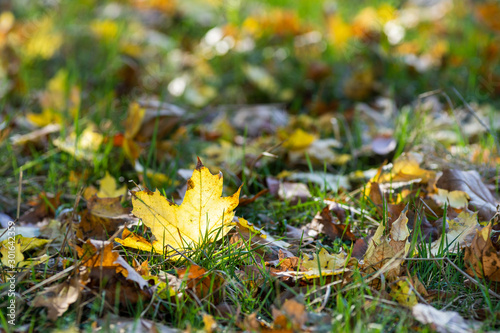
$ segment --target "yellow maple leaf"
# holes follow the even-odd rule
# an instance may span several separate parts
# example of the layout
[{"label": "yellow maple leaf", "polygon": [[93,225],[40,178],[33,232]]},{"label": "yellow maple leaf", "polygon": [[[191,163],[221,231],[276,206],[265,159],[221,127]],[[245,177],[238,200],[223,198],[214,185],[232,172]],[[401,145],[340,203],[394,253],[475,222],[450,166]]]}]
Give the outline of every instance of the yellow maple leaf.
[{"label": "yellow maple leaf", "polygon": [[133,214],[142,219],[143,223],[150,229],[155,239],[151,244],[140,236],[124,231],[123,238],[114,240],[125,246],[147,251],[155,250],[160,253],[171,253],[173,248],[182,250],[199,244],[204,241],[215,241],[222,238],[234,225],[232,221],[235,209],[239,202],[239,196],[241,188],[231,196],[222,197],[223,179],[222,174],[212,175],[198,158],[198,163],[188,183],[187,191],[182,204],[178,205],[169,201],[157,190],[153,192],[146,190],[134,192],[132,200],[133,208]]}]

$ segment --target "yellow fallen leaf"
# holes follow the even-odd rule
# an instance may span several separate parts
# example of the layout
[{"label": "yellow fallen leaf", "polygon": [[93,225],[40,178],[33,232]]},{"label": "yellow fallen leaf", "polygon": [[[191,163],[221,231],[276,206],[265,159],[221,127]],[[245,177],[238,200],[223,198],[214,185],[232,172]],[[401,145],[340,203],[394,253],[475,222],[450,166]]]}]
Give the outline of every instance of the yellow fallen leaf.
[{"label": "yellow fallen leaf", "polygon": [[64,121],[63,120],[61,113],[53,110],[54,109],[45,109],[40,113],[30,113],[26,115],[27,120],[31,122],[33,124],[39,127],[43,127],[47,126],[51,124],[60,124]]},{"label": "yellow fallen leaf", "polygon": [[316,139],[317,138],[313,135],[308,133],[301,129],[297,129],[290,135],[288,139],[283,145],[284,147],[289,149],[292,150],[299,150],[304,149],[310,146]]},{"label": "yellow fallen leaf", "polygon": [[125,196],[127,189],[126,185],[123,186],[118,188],[116,180],[107,171],[105,177],[100,180],[100,187],[98,192],[97,195],[99,198],[113,198],[121,196]]},{"label": "yellow fallen leaf", "polygon": [[204,314],[202,315],[204,324],[204,329],[205,333],[210,333],[214,332],[217,328],[217,323],[213,316],[212,316],[208,314]]},{"label": "yellow fallen leaf", "polygon": [[138,102],[134,102],[130,104],[130,105],[127,117],[123,124],[125,129],[124,134],[126,138],[132,139],[138,134],[140,129],[146,113],[146,109],[140,106]]},{"label": "yellow fallen leaf", "polygon": [[297,272],[299,275],[309,279],[316,278],[322,276],[335,275],[343,273],[347,270],[344,268],[348,265],[346,253],[332,254],[328,253],[327,249],[322,248],[318,254],[314,254],[312,259],[307,259],[302,261],[301,266],[308,270],[301,272]]},{"label": "yellow fallen leaf", "polygon": [[133,238],[115,239],[122,245],[146,251],[154,250],[160,253],[172,253],[172,247],[176,249],[186,249],[205,241],[215,241],[223,237],[234,225],[232,221],[235,209],[239,202],[240,189],[230,197],[222,197],[223,178],[221,173],[213,176],[198,158],[198,164],[187,184],[187,190],[183,202],[180,206],[167,200],[157,189],[154,193],[148,190],[134,192],[132,200],[133,208],[133,214],[142,219],[143,223],[150,229],[155,239],[151,244],[143,238],[133,234]]},{"label": "yellow fallen leaf", "polygon": [[436,178],[436,172],[420,168],[420,163],[422,159],[423,161],[423,156],[416,154],[407,154],[400,157],[395,161],[391,172],[382,175],[378,180],[379,183],[400,182],[407,183],[411,182],[424,183],[428,183]]},{"label": "yellow fallen leaf", "polygon": [[469,202],[470,196],[466,192],[457,190],[453,191],[449,191],[444,189],[438,188],[437,193],[432,196],[439,204],[443,205],[447,202],[450,207],[456,208],[460,208],[467,207]]},{"label": "yellow fallen leaf", "polygon": [[0,253],[2,256],[1,261],[4,266],[13,267],[22,267],[39,264],[44,262],[49,259],[47,255],[43,255],[37,258],[25,260],[23,253],[27,251],[41,248],[51,241],[49,240],[29,237],[25,237],[21,235],[16,235],[14,241],[11,239],[6,239],[0,243]]},{"label": "yellow fallen leaf", "polygon": [[22,50],[25,57],[30,61],[36,58],[49,59],[56,53],[62,44],[64,39],[63,34],[57,31],[54,22],[53,16],[46,16],[38,20],[34,21],[30,24],[25,25],[22,31],[24,35],[28,37]]},{"label": "yellow fallen leaf", "polygon": [[390,295],[400,304],[407,307],[412,307],[418,304],[417,297],[415,293],[408,280],[404,279],[396,282],[391,288]]},{"label": "yellow fallen leaf", "polygon": [[103,135],[97,132],[95,126],[91,125],[83,130],[81,134],[78,137],[75,132],[71,133],[66,139],[59,138],[53,141],[54,145],[60,149],[74,156],[78,160],[86,159],[87,160],[92,161],[95,157],[100,147],[104,140]]}]

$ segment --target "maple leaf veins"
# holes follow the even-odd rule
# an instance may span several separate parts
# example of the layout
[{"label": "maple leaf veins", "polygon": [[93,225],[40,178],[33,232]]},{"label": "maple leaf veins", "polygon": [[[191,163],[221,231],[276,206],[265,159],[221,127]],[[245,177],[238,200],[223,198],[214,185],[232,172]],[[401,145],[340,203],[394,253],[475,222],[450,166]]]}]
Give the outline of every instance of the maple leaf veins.
[{"label": "maple leaf veins", "polygon": [[187,249],[205,240],[214,241],[221,239],[233,226],[234,209],[238,206],[241,187],[232,196],[222,197],[223,181],[222,173],[213,176],[203,164],[199,158],[198,163],[188,183],[187,191],[181,205],[170,202],[157,190],[153,192],[146,190],[134,192],[132,200],[133,208],[132,213],[141,219],[146,226],[150,228],[155,240],[151,243],[140,236],[132,233],[126,229],[123,234],[123,239],[114,239],[119,243],[125,246],[146,251],[154,250],[159,253],[167,253],[172,252],[172,248],[177,249]]}]

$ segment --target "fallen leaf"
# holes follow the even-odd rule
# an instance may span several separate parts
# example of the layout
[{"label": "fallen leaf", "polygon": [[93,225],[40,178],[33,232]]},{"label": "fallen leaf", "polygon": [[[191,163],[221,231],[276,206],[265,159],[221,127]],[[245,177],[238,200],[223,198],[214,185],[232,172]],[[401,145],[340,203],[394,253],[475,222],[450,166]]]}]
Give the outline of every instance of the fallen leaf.
[{"label": "fallen leaf", "polygon": [[280,199],[290,202],[291,205],[295,205],[299,202],[304,202],[311,197],[311,195],[308,188],[306,184],[300,183],[284,182],[280,182],[278,191],[278,195]]},{"label": "fallen leaf", "polygon": [[33,144],[37,147],[44,147],[47,143],[47,138],[50,134],[58,132],[61,128],[60,124],[56,123],[50,123],[42,128],[38,129],[26,134],[22,135],[17,134],[10,137],[11,141],[13,145],[22,146],[29,144]]},{"label": "fallen leaf", "polygon": [[[2,257],[1,261],[3,265],[12,269],[16,267],[23,267],[40,264],[48,260],[50,258],[45,254],[36,258],[32,258],[25,260],[24,252],[27,252],[33,250],[41,250],[46,244],[50,243],[50,240],[29,237],[25,237],[21,235],[16,235],[13,243],[11,239],[6,239],[0,242],[0,253]],[[12,250],[14,253],[14,257],[11,256]]]},{"label": "fallen leaf", "polygon": [[334,207],[337,205],[330,205],[323,208],[321,212],[318,212],[312,221],[306,227],[307,234],[310,235],[313,230],[318,233],[324,233],[333,241],[339,238],[343,240],[353,241],[357,240],[355,236],[350,230],[350,226],[340,223],[335,223],[333,215],[331,213],[330,207]]},{"label": "fallen leaf", "polygon": [[285,142],[283,145],[286,148],[293,151],[294,150],[301,150],[305,149],[311,145],[317,138],[313,135],[304,131],[304,130],[300,129],[296,129],[289,137]]},{"label": "fallen leaf", "polygon": [[383,174],[378,181],[380,183],[392,183],[392,186],[395,187],[396,183],[402,183],[404,184],[413,182],[422,183],[428,183],[436,177],[436,173],[433,171],[420,168],[420,164],[423,157],[417,154],[406,154],[408,155],[403,155],[396,160],[390,173]]},{"label": "fallen leaf", "polygon": [[496,207],[498,204],[493,196],[482,181],[477,171],[464,171],[453,169],[448,169],[443,171],[443,173],[436,183],[436,187],[450,191],[461,191],[466,193],[470,198],[468,209],[479,211],[479,218],[483,221],[490,221],[497,212],[497,208]]},{"label": "fallen leaf", "polygon": [[386,264],[392,260],[392,263],[386,268],[386,278],[394,280],[400,275],[401,265],[409,250],[410,245],[408,239],[410,233],[407,226],[408,220],[404,211],[403,210],[397,220],[393,223],[388,236],[383,236],[386,231],[386,227],[382,222],[378,227],[373,237],[370,239],[368,247],[364,257],[364,266],[369,268],[374,271],[377,271],[383,268]]},{"label": "fallen leaf", "polygon": [[112,197],[100,198],[94,195],[87,202],[87,209],[80,214],[82,220],[78,223],[73,225],[76,230],[77,237],[84,240],[90,238],[102,240],[106,240],[118,230],[122,226],[135,219],[130,215],[130,209],[122,206],[120,197]]},{"label": "fallen leaf", "polygon": [[278,310],[275,308],[272,309],[272,315],[274,319],[273,324],[273,331],[280,331],[284,329],[289,329],[291,325],[293,330],[302,331],[308,319],[308,314],[306,311],[305,305],[301,303],[294,299],[287,299],[283,304],[280,310]]},{"label": "fallen leaf", "polygon": [[299,172],[295,173],[291,173],[286,176],[287,180],[296,181],[300,181],[306,183],[311,182],[318,186],[323,191],[328,191],[337,192],[341,189],[350,189],[351,187],[349,180],[347,176],[340,175],[322,172],[311,172],[307,173],[303,172]]},{"label": "fallen leaf", "polygon": [[438,187],[437,193],[431,196],[436,202],[442,206],[444,206],[444,203],[453,208],[462,208],[467,207],[470,197],[466,192],[460,191],[449,191],[439,188]]},{"label": "fallen leaf", "polygon": [[[113,242],[108,243],[104,242],[88,240],[81,248],[77,246],[77,251],[83,265],[91,269],[97,268],[97,271],[102,268],[111,270],[124,276],[126,279],[137,283],[140,289],[147,289],[149,286],[146,280],[131,266],[127,262],[118,252],[112,251],[113,247]],[[93,243],[98,244],[97,248]]]},{"label": "fallen leaf", "polygon": [[452,311],[441,311],[429,305],[423,304],[417,304],[412,309],[412,313],[416,320],[422,323],[431,325],[433,329],[440,333],[469,333],[476,332],[480,325],[479,323],[472,321],[467,321],[456,312]]},{"label": "fallen leaf", "polygon": [[[234,225],[232,221],[234,214],[233,210],[237,207],[241,188],[230,197],[222,197],[223,178],[221,173],[213,176],[198,158],[198,163],[193,175],[188,181],[188,187],[183,202],[180,206],[170,202],[158,191],[154,192],[146,190],[133,193],[132,203],[134,208],[132,213],[142,219],[143,223],[150,228],[155,240],[149,245],[149,252],[152,248],[159,253],[170,253],[174,250],[164,248],[170,246],[176,249],[185,249],[196,245],[205,240],[214,241],[222,238]],[[125,246],[144,250],[144,243],[132,240],[114,239]]]},{"label": "fallen leaf", "polygon": [[344,272],[346,267],[349,263],[347,260],[347,256],[345,253],[333,254],[328,253],[326,249],[322,248],[318,254],[313,254],[313,259],[303,259],[301,266],[308,271],[300,272],[299,276],[303,276],[307,278],[314,278],[322,276],[340,274]]},{"label": "fallen leaf", "polygon": [[477,221],[477,213],[461,212],[455,219],[449,220],[449,231],[431,244],[431,252],[435,257],[442,250],[447,248],[447,252],[455,252],[457,248],[462,248],[470,244],[472,240],[472,236],[480,226]]},{"label": "fallen leaf", "polygon": [[83,132],[78,135],[73,131],[67,138],[63,139],[59,138],[54,140],[53,143],[55,146],[73,156],[78,160],[84,160],[93,161],[100,147],[104,140],[104,138],[101,134],[97,132],[96,128],[92,125],[84,129]]},{"label": "fallen leaf", "polygon": [[407,307],[412,307],[418,304],[417,297],[411,285],[407,279],[402,279],[393,284],[391,288],[390,296],[394,299],[400,304]]},{"label": "fallen leaf", "polygon": [[202,316],[203,321],[204,325],[204,329],[205,333],[211,333],[217,330],[217,323],[213,316],[212,316],[208,314],[204,313]]},{"label": "fallen leaf", "polygon": [[125,185],[118,187],[116,180],[106,171],[105,177],[100,180],[100,187],[98,193],[97,191],[97,196],[101,198],[113,198],[121,196],[125,197],[127,190],[127,186]]},{"label": "fallen leaf", "polygon": [[500,282],[500,252],[494,245],[490,236],[492,229],[492,224],[491,222],[481,230],[477,231],[471,245],[465,248],[465,255],[464,260],[468,268],[468,272],[473,276],[477,276],[480,278],[486,278],[491,281]]},{"label": "fallen leaf", "polygon": [[51,194],[52,193],[41,192],[36,199],[30,202],[31,208],[22,215],[19,219],[20,222],[29,223],[37,223],[41,221],[47,217],[54,217],[56,208],[60,206],[61,202],[60,197],[62,192],[60,192],[55,195]]},{"label": "fallen leaf", "polygon": [[54,321],[68,310],[69,306],[75,302],[76,302],[80,294],[80,285],[77,279],[70,279],[72,280],[46,288],[42,293],[38,294],[32,302],[32,305],[36,307],[46,307],[48,311],[48,318]]},{"label": "fallen leaf", "polygon": [[207,298],[209,298],[211,302],[215,304],[219,303],[222,298],[224,291],[223,287],[224,283],[224,279],[215,272],[210,272],[202,267],[196,265],[192,265],[187,268],[180,269],[176,269],[177,275],[185,284],[188,289],[200,300]]}]

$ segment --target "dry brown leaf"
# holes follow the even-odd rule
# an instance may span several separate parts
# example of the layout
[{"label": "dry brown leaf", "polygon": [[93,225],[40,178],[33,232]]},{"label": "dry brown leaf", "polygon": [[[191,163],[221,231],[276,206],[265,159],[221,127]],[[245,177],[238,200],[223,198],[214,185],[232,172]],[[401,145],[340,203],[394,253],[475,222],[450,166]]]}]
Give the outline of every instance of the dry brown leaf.
[{"label": "dry brown leaf", "polygon": [[[274,319],[273,324],[273,332],[281,332],[284,328],[289,330],[292,332],[296,330],[304,330],[304,327],[308,319],[308,314],[306,311],[305,305],[300,303],[294,299],[286,299],[280,310],[273,308],[272,313]],[[291,326],[292,330],[290,330]]]},{"label": "dry brown leaf", "polygon": [[480,278],[486,278],[491,281],[500,282],[500,253],[494,245],[490,236],[492,229],[492,224],[490,223],[480,231],[477,232],[470,246],[465,249],[465,256],[464,260],[468,266],[468,272],[473,276],[477,276]]},{"label": "dry brown leaf", "polygon": [[53,321],[66,312],[69,307],[72,303],[76,302],[80,294],[80,285],[77,279],[74,279],[46,288],[42,293],[38,294],[32,302],[32,305],[36,307],[46,307],[48,311],[48,318]]},{"label": "dry brown leaf", "polygon": [[137,283],[140,289],[147,289],[149,285],[145,279],[131,266],[127,262],[124,258],[120,256],[118,252],[112,251],[113,247],[113,243],[111,242],[107,244],[102,242],[104,246],[99,248],[92,243],[101,243],[98,241],[89,240],[81,247],[77,247],[77,251],[83,265],[87,267],[93,272],[94,268],[97,272],[101,269],[107,269],[108,272],[112,272],[113,274],[118,273],[125,277],[126,279]]},{"label": "dry brown leaf", "polygon": [[87,210],[84,210],[81,214],[81,219],[80,223],[74,225],[77,237],[84,240],[91,238],[101,240],[106,240],[118,230],[122,226],[135,219],[130,214],[130,209],[122,207],[120,197],[101,198],[95,195],[87,201]]},{"label": "dry brown leaf", "polygon": [[192,265],[190,267],[182,269],[176,269],[178,277],[185,282],[187,288],[200,300],[209,297],[211,302],[217,304],[221,301],[223,294],[224,279],[215,272],[210,272],[200,266]]},{"label": "dry brown leaf", "polygon": [[400,275],[401,265],[405,259],[399,259],[393,260],[395,258],[404,258],[408,252],[409,248],[409,243],[408,238],[410,234],[407,226],[408,220],[405,212],[402,212],[397,220],[392,224],[389,235],[384,236],[384,234],[386,227],[381,223],[376,231],[374,236],[370,239],[368,247],[364,257],[364,266],[374,271],[377,271],[384,267],[388,262],[392,261],[392,264],[385,268],[386,272],[385,274],[388,279],[394,280]]},{"label": "dry brown leaf", "polygon": [[28,203],[32,207],[19,218],[19,222],[30,223],[37,223],[41,221],[47,217],[54,217],[55,211],[61,204],[60,195],[61,197],[61,191],[55,195],[49,193],[43,192],[38,195],[39,196],[35,199]]},{"label": "dry brown leaf", "polygon": [[[332,241],[338,238],[345,240],[352,241],[352,242],[356,241],[356,237],[350,230],[350,225],[347,225],[334,223],[334,218],[330,211],[330,207],[326,205],[320,213],[316,215],[315,219],[316,219],[323,225],[322,232],[326,234]],[[312,221],[311,224],[315,224]]]}]

